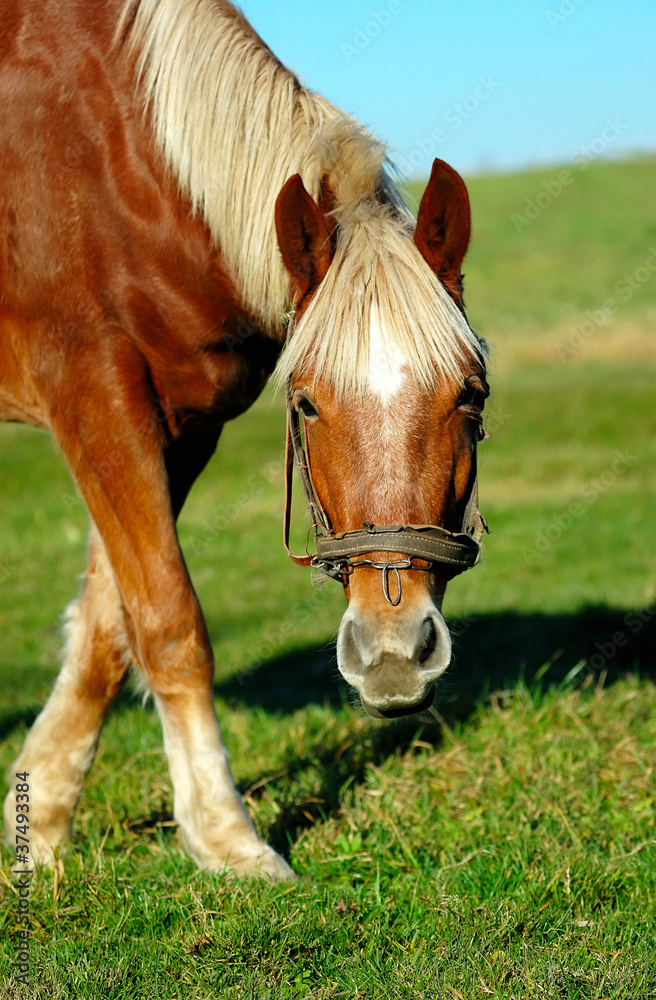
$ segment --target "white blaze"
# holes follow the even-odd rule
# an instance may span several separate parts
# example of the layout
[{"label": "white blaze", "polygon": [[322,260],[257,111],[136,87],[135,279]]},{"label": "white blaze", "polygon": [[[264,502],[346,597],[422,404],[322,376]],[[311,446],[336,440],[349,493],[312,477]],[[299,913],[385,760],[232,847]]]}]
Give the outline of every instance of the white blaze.
[{"label": "white blaze", "polygon": [[406,367],[407,361],[399,346],[392,341],[387,332],[382,330],[379,317],[376,309],[372,309],[369,339],[369,389],[377,395],[383,403],[389,403],[401,389],[406,378],[407,371]]}]

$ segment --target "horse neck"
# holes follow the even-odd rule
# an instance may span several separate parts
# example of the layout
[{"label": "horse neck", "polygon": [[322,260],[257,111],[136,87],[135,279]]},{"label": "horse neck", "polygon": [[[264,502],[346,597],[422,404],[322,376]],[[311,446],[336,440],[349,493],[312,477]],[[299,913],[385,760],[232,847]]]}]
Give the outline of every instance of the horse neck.
[{"label": "horse neck", "polygon": [[204,217],[250,313],[258,318],[266,332],[282,339],[284,328],[281,318],[289,305],[289,281],[279,256],[275,230],[275,198],[290,175],[301,172],[310,194],[316,199],[327,167],[322,161],[321,143],[312,142],[330,123],[344,118],[328,102],[302,88],[294,76],[284,68],[230,3],[181,4],[178,0],[143,0],[125,6],[121,26],[133,21],[127,29],[127,51],[135,57],[142,92],[151,109],[151,118],[158,145],[195,211]]}]

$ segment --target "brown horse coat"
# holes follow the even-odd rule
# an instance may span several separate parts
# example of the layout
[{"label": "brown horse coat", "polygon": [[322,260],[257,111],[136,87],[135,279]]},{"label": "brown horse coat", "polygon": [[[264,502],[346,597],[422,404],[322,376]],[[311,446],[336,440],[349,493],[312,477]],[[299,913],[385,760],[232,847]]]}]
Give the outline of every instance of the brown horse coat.
[{"label": "brown horse coat", "polygon": [[[441,164],[425,197],[414,246],[411,222],[384,167],[384,150],[359,125],[298,85],[227,0],[42,0],[4,0],[0,14],[0,417],[50,429],[68,462],[92,518],[88,568],[81,596],[68,612],[68,645],[57,687],[29,735],[15,769],[31,772],[31,853],[45,863],[66,836],[106,712],[133,662],[144,672],[160,713],[175,792],[175,812],[187,847],[201,865],[289,877],[289,868],[256,834],[232,783],[212,703],[213,656],[202,615],[177,542],[175,520],[191,485],[214,451],[222,425],[252,404],[274,368],[286,332],[281,314],[294,302],[300,319],[325,278],[344,233],[376,225],[406,245],[408,281],[440,308],[416,348],[423,376],[447,357],[451,387],[438,419],[449,419],[460,390],[459,372],[479,371],[476,341],[460,312],[460,265],[469,238],[469,205],[461,180]],[[470,472],[468,439],[461,418],[448,438],[450,462],[460,461],[460,476],[448,474],[434,518],[461,509]],[[307,212],[286,195],[279,204],[277,237],[274,203],[286,180],[301,173],[320,239],[307,233]],[[15,826],[15,799],[10,791],[5,806],[6,832]],[[439,616],[435,599],[425,592],[432,632]]]}]

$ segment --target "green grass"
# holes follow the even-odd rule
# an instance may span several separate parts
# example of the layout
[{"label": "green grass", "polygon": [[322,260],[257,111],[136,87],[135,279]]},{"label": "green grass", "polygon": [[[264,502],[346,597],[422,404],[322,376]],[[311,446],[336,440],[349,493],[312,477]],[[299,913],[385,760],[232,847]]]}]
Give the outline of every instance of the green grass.
[{"label": "green grass", "polygon": [[[513,217],[525,213],[527,199],[531,201],[567,167],[542,168],[518,173],[467,179],[473,217],[471,251],[465,262],[467,300],[473,327],[495,338],[518,333],[525,337],[536,336],[601,306],[610,296],[618,299],[618,315],[649,316],[653,327],[656,296],[656,272],[625,301],[620,299],[614,285],[642,265],[656,246],[656,190],[653,183],[655,164],[652,156],[636,160],[591,164],[584,170],[569,167],[572,180],[534,220],[517,230]],[[411,191],[417,201],[421,190],[412,186]]]},{"label": "green grass", "polygon": [[[201,873],[180,852],[171,818],[172,797],[156,714],[126,692],[110,717],[78,811],[73,842],[61,853],[66,875],[58,885],[46,871],[32,881],[32,997],[40,998],[367,998],[656,998],[655,668],[656,622],[653,528],[656,482],[654,409],[656,274],[564,364],[552,349],[570,326],[613,293],[614,282],[645,260],[654,236],[654,161],[589,166],[532,225],[517,233],[511,219],[557,170],[471,180],[475,225],[467,287],[473,323],[493,338],[491,437],[481,448],[481,503],[492,528],[482,565],[451,583],[445,606],[454,626],[456,657],[439,693],[443,728],[412,722],[383,726],[365,717],[337,680],[332,642],[344,604],[336,584],[313,590],[308,575],[287,562],[281,544],[283,410],[267,393],[246,415],[227,428],[216,458],[198,482],[181,520],[180,534],[207,617],[217,657],[216,700],[237,782],[261,832],[288,857],[301,878],[295,885],[274,887]],[[54,681],[60,641],[57,616],[75,594],[84,564],[85,513],[63,464],[46,436],[24,428],[0,427],[0,632],[0,765],[6,770]],[[1,848],[0,896],[0,997],[28,996],[10,983],[16,904],[8,849]],[[297,544],[304,538],[303,505],[298,502]]]}]

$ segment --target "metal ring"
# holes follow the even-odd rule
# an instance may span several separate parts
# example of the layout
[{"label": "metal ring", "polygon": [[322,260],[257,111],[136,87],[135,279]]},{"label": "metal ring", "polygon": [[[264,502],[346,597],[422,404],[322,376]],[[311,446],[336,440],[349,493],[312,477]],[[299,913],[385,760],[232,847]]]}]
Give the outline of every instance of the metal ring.
[{"label": "metal ring", "polygon": [[[413,569],[428,572],[433,571],[433,563],[429,562],[426,566],[420,566],[416,564],[413,557],[385,562],[362,558],[355,560],[349,556],[340,561],[332,560],[322,560],[315,554],[311,559],[310,565],[315,569],[340,582],[344,585],[357,568],[370,568],[382,572],[382,588],[386,600],[393,608],[400,604],[402,597],[402,582],[400,571]],[[391,570],[396,574],[397,592],[396,598],[392,599],[389,583],[389,574]]]},{"label": "metal ring", "polygon": [[[399,568],[396,566],[387,562],[382,569],[382,581],[383,591],[385,598],[390,605],[395,607],[399,605],[402,597],[402,585]],[[389,590],[389,577],[388,575],[391,570],[396,574],[398,592],[396,600],[392,600]]]}]

